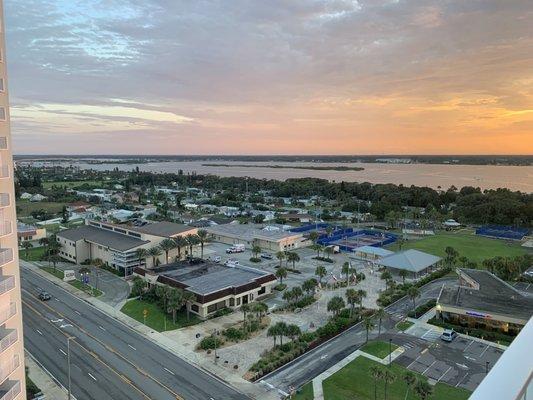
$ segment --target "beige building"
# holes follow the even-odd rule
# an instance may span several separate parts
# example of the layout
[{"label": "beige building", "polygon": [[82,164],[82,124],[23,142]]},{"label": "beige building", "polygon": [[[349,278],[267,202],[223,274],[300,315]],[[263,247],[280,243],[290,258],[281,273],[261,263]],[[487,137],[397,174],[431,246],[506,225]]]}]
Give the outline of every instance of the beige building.
[{"label": "beige building", "polygon": [[16,220],[11,139],[9,121],[9,105],[7,89],[7,78],[5,56],[4,21],[2,0],[0,0],[0,158],[0,399],[21,400],[26,398],[22,318],[21,311],[21,298],[17,235],[14,228]]},{"label": "beige building", "polygon": [[[134,226],[118,225],[106,222],[92,221],[87,221],[84,226],[59,232],[56,237],[61,246],[58,255],[67,260],[79,264],[96,259],[101,259],[105,264],[122,272],[127,276],[131,275],[133,268],[139,266],[153,268],[155,259],[160,263],[167,263],[166,255],[163,251],[158,257],[147,256],[140,264],[136,253],[137,249],[143,248],[147,250],[160,245],[162,241],[169,238],[174,239],[178,237],[197,233],[197,228],[170,222],[158,222],[140,227]],[[185,246],[180,248],[175,248],[169,251],[168,256],[169,261],[186,258],[189,249]]]},{"label": "beige building", "polygon": [[36,226],[19,223],[17,225],[17,235],[19,243],[25,242],[27,241],[36,243],[41,239],[46,238],[46,228],[42,227],[38,227]]}]

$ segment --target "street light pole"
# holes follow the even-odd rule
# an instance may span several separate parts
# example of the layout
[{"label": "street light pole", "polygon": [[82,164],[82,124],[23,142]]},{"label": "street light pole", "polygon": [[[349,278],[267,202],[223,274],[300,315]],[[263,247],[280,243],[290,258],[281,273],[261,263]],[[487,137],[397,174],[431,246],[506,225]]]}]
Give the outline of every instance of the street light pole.
[{"label": "street light pole", "polygon": [[487,376],[488,375],[490,362],[488,361],[486,361],[485,368],[486,366],[485,370]]},{"label": "street light pole", "polygon": [[73,336],[69,336],[71,337],[67,337],[67,354],[68,374],[68,400],[71,400],[71,372],[70,353],[70,341],[76,338]]},{"label": "street light pole", "polygon": [[391,366],[392,360],[391,361],[392,355],[392,339],[389,339],[389,367]]}]

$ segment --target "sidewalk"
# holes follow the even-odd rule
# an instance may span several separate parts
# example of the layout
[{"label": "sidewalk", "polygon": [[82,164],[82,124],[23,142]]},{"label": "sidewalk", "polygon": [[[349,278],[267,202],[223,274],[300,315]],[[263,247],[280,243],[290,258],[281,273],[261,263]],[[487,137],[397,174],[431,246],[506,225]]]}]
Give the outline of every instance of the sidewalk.
[{"label": "sidewalk", "polygon": [[25,364],[28,369],[28,376],[39,388],[44,395],[46,399],[55,400],[67,400],[67,391],[58,385],[53,377],[39,365],[37,363],[30,354],[26,352],[25,360]]},{"label": "sidewalk", "polygon": [[274,393],[265,391],[262,387],[246,380],[239,375],[235,373],[228,367],[200,358],[198,354],[183,347],[177,342],[124,314],[118,309],[95,298],[46,272],[39,269],[36,265],[29,263],[25,263],[24,267],[30,269],[51,282],[61,287],[70,293],[81,299],[140,334],[144,336],[168,351],[201,369],[215,378],[232,386],[243,393],[255,399],[280,399]]}]

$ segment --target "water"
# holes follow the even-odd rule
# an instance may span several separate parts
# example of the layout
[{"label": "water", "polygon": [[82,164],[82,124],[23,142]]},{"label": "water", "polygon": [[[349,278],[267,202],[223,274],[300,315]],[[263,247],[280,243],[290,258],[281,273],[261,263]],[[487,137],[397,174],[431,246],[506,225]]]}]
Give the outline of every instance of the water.
[{"label": "water", "polygon": [[[303,162],[285,163],[281,162],[205,161],[169,161],[137,164],[102,164],[74,163],[83,169],[108,170],[115,168],[128,171],[138,166],[140,170],[158,173],[164,172],[177,173],[180,169],[187,173],[210,174],[224,176],[250,177],[283,180],[291,178],[316,177],[338,182],[342,181],[357,182],[386,183],[421,186],[446,189],[453,185],[459,189],[464,186],[479,187],[483,189],[494,189],[503,187],[529,193],[533,193],[533,166],[498,166],[476,165],[420,164],[334,163],[319,163]],[[292,166],[333,166],[337,165],[357,167],[363,167],[364,171],[306,170],[290,168]],[[217,167],[201,165],[208,163],[213,163],[239,165],[254,165],[254,167]],[[288,167],[279,169],[259,167],[263,165],[282,165]],[[70,164],[62,162],[61,166]]]}]

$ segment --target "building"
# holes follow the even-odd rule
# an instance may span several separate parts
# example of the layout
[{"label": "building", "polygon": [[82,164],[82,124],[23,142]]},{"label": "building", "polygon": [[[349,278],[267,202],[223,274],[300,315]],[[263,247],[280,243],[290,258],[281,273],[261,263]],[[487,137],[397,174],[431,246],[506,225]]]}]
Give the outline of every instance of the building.
[{"label": "building", "polygon": [[381,247],[378,247],[366,245],[366,246],[357,247],[357,248],[353,250],[353,255],[354,253],[355,258],[367,261],[372,261],[374,262],[382,259],[383,258],[394,254],[394,252],[385,249]]},{"label": "building", "polygon": [[[152,269],[154,261],[151,256],[139,261],[135,250],[142,248],[147,250],[160,244],[163,240],[198,233],[196,228],[170,222],[160,222],[146,225],[141,227],[121,225],[95,221],[87,221],[84,226],[59,232],[56,236],[61,246],[58,254],[63,258],[79,264],[88,260],[101,259],[105,264],[122,272],[127,276],[131,275],[133,268],[141,265]],[[186,247],[173,249],[168,252],[169,259],[182,258],[188,255],[187,245]],[[164,252],[154,259],[161,263],[166,262],[166,255]]]},{"label": "building", "polygon": [[272,287],[276,282],[276,277],[271,273],[252,268],[240,266],[231,267],[204,260],[194,259],[195,260],[177,262],[161,266],[151,270],[135,267],[134,274],[141,277],[150,285],[166,285],[186,290],[194,294],[197,298],[189,306],[188,310],[202,318],[206,318],[224,308],[230,308],[235,309],[252,302],[258,300],[271,293]]},{"label": "building", "polygon": [[437,315],[445,321],[469,327],[501,331],[506,333],[517,334],[527,322],[533,314],[533,298],[525,296],[520,292],[488,271],[469,269],[458,269],[459,279],[459,288],[452,288],[444,287],[441,291],[437,303]]},{"label": "building", "polygon": [[390,270],[394,273],[399,273],[400,270],[405,270],[415,279],[421,275],[429,272],[434,269],[441,260],[441,258],[436,256],[413,249],[408,249],[410,250],[401,251],[382,258],[377,261],[377,264]]},{"label": "building", "polygon": [[[22,400],[26,396],[22,316],[21,311],[21,294],[17,236],[14,229],[0,229],[0,372],[0,399]],[[5,54],[6,54],[4,27],[3,2],[0,0],[0,215],[1,227],[14,227],[17,221],[15,208],[14,179],[10,126],[9,105]]]},{"label": "building", "polygon": [[502,399],[511,400],[525,400],[530,399],[533,392],[533,357],[531,357],[531,344],[533,341],[533,319],[530,319],[519,335],[513,341],[490,370],[487,376],[482,380],[480,384],[468,399],[473,400]]},{"label": "building", "polygon": [[46,227],[39,227],[31,225],[24,224],[19,222],[17,225],[17,235],[19,243],[26,242],[24,241],[37,242],[42,238],[46,238]]},{"label": "building", "polygon": [[304,238],[303,234],[291,232],[283,229],[283,226],[277,225],[271,225],[263,226],[259,224],[224,224],[222,225],[217,225],[206,228],[206,231],[212,236],[213,240],[230,245],[237,244],[243,244],[249,248],[257,246],[265,250],[269,250],[274,252],[283,251],[288,251],[307,246],[312,243]]}]

